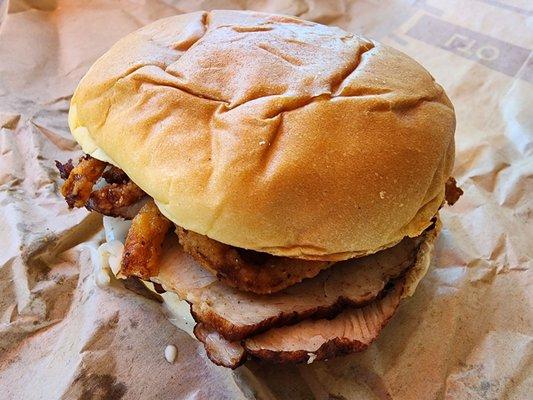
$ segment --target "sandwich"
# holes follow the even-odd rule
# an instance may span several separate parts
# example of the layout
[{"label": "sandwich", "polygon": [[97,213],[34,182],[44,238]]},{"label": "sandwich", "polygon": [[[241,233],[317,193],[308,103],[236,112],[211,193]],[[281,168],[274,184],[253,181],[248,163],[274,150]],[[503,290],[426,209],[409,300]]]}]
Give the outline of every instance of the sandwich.
[{"label": "sandwich", "polygon": [[182,302],[193,319],[194,336],[203,343],[209,358],[218,365],[235,368],[251,357],[272,362],[311,362],[366,349],[377,337],[403,301],[411,295],[429,267],[431,251],[440,229],[439,210],[447,203],[452,206],[462,193],[453,177],[455,116],[453,106],[444,91],[420,64],[393,48],[343,30],[287,16],[238,11],[215,11],[184,14],[159,20],[121,39],[91,67],[73,94],[69,114],[69,128],[85,154],[79,161],[55,162],[64,181],[60,190],[69,207],[83,207],[104,215],[107,243],[102,244],[102,254],[118,279],[137,279],[158,293],[171,294]]}]

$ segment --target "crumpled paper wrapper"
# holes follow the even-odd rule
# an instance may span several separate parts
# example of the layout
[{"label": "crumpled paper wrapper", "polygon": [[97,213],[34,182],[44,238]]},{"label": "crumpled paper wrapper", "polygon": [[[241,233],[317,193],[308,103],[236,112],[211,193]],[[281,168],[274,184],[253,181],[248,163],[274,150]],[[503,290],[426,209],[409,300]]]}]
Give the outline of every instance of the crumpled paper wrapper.
[{"label": "crumpled paper wrapper", "polygon": [[[533,202],[533,43],[531,2],[518,0],[440,1],[302,1],[274,0],[252,1],[139,1],[27,0],[0,2],[0,176],[0,397],[4,399],[254,399],[527,399],[533,392],[533,295],[531,265],[533,242],[532,206]],[[68,104],[76,84],[93,62],[120,37],[158,18],[184,12],[219,8],[243,8],[296,15],[364,34],[404,51],[426,66],[447,91],[457,110],[457,151],[455,175],[466,193],[454,207],[442,210],[444,230],[437,243],[433,265],[414,297],[404,303],[374,345],[363,353],[307,365],[273,366],[251,362],[233,372],[209,363],[200,344],[169,323],[160,305],[116,284],[107,288],[96,287],[89,253],[102,238],[101,218],[81,210],[69,211],[58,193],[59,178],[52,161],[78,157],[81,152],[67,129]],[[169,343],[178,347],[178,357],[172,365],[162,355]]]}]

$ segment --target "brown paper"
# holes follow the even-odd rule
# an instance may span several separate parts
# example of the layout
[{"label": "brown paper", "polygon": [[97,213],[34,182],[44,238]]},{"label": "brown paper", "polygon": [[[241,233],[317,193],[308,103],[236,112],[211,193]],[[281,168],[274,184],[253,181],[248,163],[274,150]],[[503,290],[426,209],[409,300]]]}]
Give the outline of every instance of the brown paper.
[{"label": "brown paper", "polygon": [[[252,399],[527,399],[533,392],[533,297],[531,267],[533,236],[531,213],[533,202],[533,42],[531,2],[518,0],[440,1],[290,1],[286,0],[236,1],[142,1],[13,0],[0,29],[0,389],[1,399],[119,399]],[[206,359],[202,346],[169,322],[160,305],[116,284],[104,289],[95,284],[90,254],[102,238],[101,219],[82,210],[69,211],[57,191],[59,180],[52,161],[77,157],[81,152],[66,127],[69,101],[76,84],[96,58],[122,36],[160,17],[201,9],[241,8],[245,5],[251,9],[296,15],[362,33],[402,50],[422,63],[446,89],[457,111],[455,175],[466,193],[454,207],[442,209],[444,230],[437,243],[431,269],[412,299],[406,301],[380,337],[366,352],[308,365],[273,366],[252,362],[234,371],[215,366]],[[165,360],[164,349],[170,343],[178,348],[178,357],[172,365]],[[0,22],[7,3],[0,0]]]}]

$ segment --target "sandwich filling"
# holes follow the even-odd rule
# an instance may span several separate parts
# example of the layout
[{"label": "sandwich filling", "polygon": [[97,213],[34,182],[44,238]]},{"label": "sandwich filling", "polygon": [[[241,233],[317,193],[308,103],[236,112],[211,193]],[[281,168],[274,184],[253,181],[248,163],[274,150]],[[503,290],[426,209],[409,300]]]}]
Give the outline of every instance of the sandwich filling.
[{"label": "sandwich filling", "polygon": [[[164,238],[173,224],[159,210],[152,199],[145,193],[120,169],[110,164],[85,155],[75,167],[70,159],[66,164],[56,163],[61,176],[66,181],[60,190],[70,207],[85,207],[107,216],[133,219],[126,239],[124,255],[119,273],[121,277],[135,276],[142,279],[148,279],[158,274],[160,249]],[[242,290],[260,294],[274,293],[314,276],[331,266],[334,262],[297,259],[272,255],[235,247],[216,241],[204,235],[176,227],[180,243],[185,251],[189,254],[201,265],[226,284]],[[451,206],[463,192],[457,187],[454,179],[450,178],[446,185],[446,200]]]},{"label": "sandwich filling", "polygon": [[[402,297],[410,295],[427,268],[428,260],[423,260],[430,250],[439,228],[438,218],[420,237],[405,238],[396,245],[372,255],[340,262],[306,260],[277,256],[234,247],[176,226],[177,235],[169,234],[174,224],[163,215],[153,201],[121,169],[86,155],[74,166],[71,160],[64,164],[55,162],[64,181],[61,191],[70,207],[84,207],[110,217],[119,217],[131,221],[126,235],[120,260],[114,262],[113,270],[119,278],[138,278],[147,282],[159,293],[174,293],[189,304],[192,315],[197,324],[193,332],[204,345],[209,357],[217,364],[235,368],[251,356],[278,362],[319,360],[339,354],[362,350],[370,344],[393,314]],[[452,205],[462,193],[451,177],[446,186],[446,201]]]}]

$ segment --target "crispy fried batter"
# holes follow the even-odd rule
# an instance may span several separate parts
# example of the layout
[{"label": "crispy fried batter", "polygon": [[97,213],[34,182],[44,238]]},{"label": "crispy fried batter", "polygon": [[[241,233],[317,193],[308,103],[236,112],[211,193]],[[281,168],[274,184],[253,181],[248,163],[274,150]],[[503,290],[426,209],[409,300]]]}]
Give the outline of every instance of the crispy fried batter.
[{"label": "crispy fried batter", "polygon": [[74,168],[74,166],[72,162],[72,159],[70,159],[64,164],[57,160],[55,160],[56,169],[57,168],[58,170],[61,178],[64,180],[68,179],[69,176],[71,172]]},{"label": "crispy fried batter", "polygon": [[445,197],[446,201],[450,206],[454,205],[461,196],[464,193],[462,189],[457,186],[457,183],[454,177],[450,177],[446,183],[445,188]]},{"label": "crispy fried batter", "polygon": [[129,178],[125,172],[116,166],[111,165],[103,172],[102,176],[106,181],[108,183],[125,183],[129,181]]},{"label": "crispy fried batter", "polygon": [[[124,171],[116,167],[86,155],[80,159],[79,163],[75,168],[70,160],[63,164],[56,160],[56,165],[62,178],[66,180],[61,191],[70,207],[85,207],[89,210],[93,210],[105,215],[130,219],[134,216],[142,205],[141,199],[146,195],[136,184],[131,181]],[[109,183],[101,189],[93,190],[94,185],[101,176]],[[136,205],[136,207],[129,206]]]},{"label": "crispy fried batter", "polygon": [[227,245],[191,231],[176,227],[180,242],[186,252],[193,256],[202,266],[214,274],[225,283],[239,289],[260,294],[264,294],[276,292],[298,283],[304,279],[314,277],[322,270],[334,263],[329,261],[314,261],[275,256],[269,254],[240,249]]},{"label": "crispy fried batter", "polygon": [[135,276],[143,279],[147,279],[158,274],[159,268],[158,262],[162,244],[166,234],[171,226],[171,222],[161,214],[155,203],[151,200],[143,206],[133,220],[126,238],[123,257],[121,262],[121,266],[118,276],[123,277]]},{"label": "crispy fried batter", "polygon": [[124,183],[115,183],[109,184],[98,190],[92,192],[86,206],[90,210],[96,211],[104,215],[116,217],[118,216],[125,217],[124,208],[132,205],[141,199],[146,194],[136,184],[131,181]]},{"label": "crispy fried batter", "polygon": [[[93,186],[101,176],[107,164],[90,156],[86,155],[80,159],[78,165],[71,170],[66,180],[61,189],[61,192],[70,208],[75,207],[83,207],[87,202],[91,194]],[[66,175],[69,168],[69,161],[63,167],[63,172],[58,165],[58,169]]]}]

